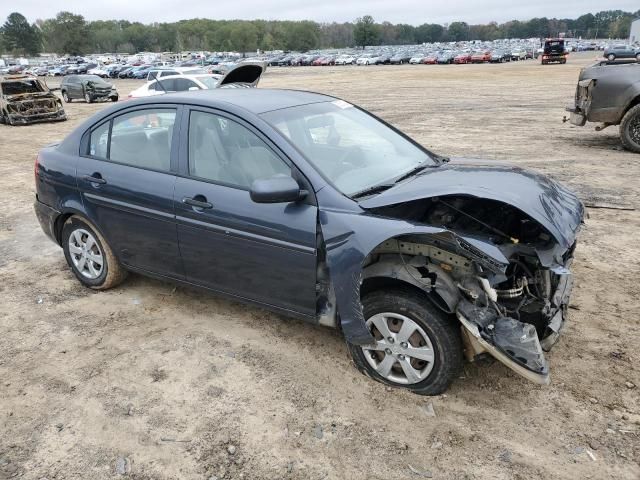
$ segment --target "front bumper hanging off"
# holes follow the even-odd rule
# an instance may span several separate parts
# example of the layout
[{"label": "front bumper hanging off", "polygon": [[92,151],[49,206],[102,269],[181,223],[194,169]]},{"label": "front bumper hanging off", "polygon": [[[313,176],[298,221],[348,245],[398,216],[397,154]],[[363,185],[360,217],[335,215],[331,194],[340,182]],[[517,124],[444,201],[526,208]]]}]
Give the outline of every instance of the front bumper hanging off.
[{"label": "front bumper hanging off", "polygon": [[467,358],[472,361],[477,355],[487,353],[518,374],[537,384],[546,385],[550,383],[549,368],[543,352],[549,351],[557,341],[564,327],[567,308],[573,282],[570,274],[562,275],[551,300],[552,315],[547,326],[543,339],[539,340],[535,327],[512,318],[501,317],[493,310],[477,307],[464,299],[459,303],[456,313],[458,319],[461,323]]}]

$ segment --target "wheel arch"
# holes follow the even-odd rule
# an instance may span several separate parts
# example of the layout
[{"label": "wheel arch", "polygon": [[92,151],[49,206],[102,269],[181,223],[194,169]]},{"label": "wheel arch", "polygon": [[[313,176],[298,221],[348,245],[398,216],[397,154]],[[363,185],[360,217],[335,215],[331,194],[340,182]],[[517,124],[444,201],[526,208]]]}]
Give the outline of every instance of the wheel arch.
[{"label": "wheel arch", "polygon": [[[449,247],[452,251],[475,262],[482,262],[488,269],[502,272],[506,266],[503,261],[494,257],[495,252],[477,243],[473,245],[452,232],[434,226],[412,224],[406,221],[370,215],[360,215],[327,209],[321,212],[320,220],[327,265],[331,284],[335,295],[336,312],[339,326],[348,342],[362,345],[371,343],[372,337],[366,326],[361,301],[361,288],[367,277],[381,277],[385,280],[376,280],[372,285],[379,285],[390,281],[387,277],[412,285],[411,279],[403,275],[394,275],[387,272],[372,274],[370,256],[378,246],[389,240],[410,236],[419,236],[436,246]],[[396,260],[396,272],[404,271],[404,264]],[[370,270],[365,274],[368,266]],[[451,303],[444,303],[450,307]]]},{"label": "wheel arch", "polygon": [[622,119],[630,109],[640,104],[640,85],[639,85],[634,89],[636,90],[635,95],[627,105],[624,110],[620,118],[622,121]]},{"label": "wheel arch", "polygon": [[[74,216],[86,223],[93,229],[100,234],[100,236],[110,244],[109,238],[101,228],[96,225],[96,223],[89,218],[86,213],[80,210],[72,208],[68,208],[60,213],[54,221],[54,233],[57,243],[62,247],[62,234],[64,226],[68,219]],[[114,252],[117,258],[117,253]]]}]

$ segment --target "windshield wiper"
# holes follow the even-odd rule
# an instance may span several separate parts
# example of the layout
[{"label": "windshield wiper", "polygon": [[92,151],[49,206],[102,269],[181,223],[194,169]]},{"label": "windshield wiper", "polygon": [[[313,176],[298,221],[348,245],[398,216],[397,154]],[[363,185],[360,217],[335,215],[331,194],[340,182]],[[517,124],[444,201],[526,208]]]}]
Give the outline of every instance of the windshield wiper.
[{"label": "windshield wiper", "polygon": [[360,198],[371,195],[379,193],[388,189],[395,185],[395,183],[383,183],[385,184],[380,184],[373,186],[351,195],[351,198],[354,199]]},{"label": "windshield wiper", "polygon": [[402,181],[412,177],[429,168],[434,168],[439,166],[438,164],[434,164],[423,162],[401,176],[394,179],[393,183],[394,185]]},{"label": "windshield wiper", "polygon": [[378,184],[356,193],[350,196],[354,199],[379,193],[392,187],[402,181],[412,177],[429,168],[436,168],[442,164],[432,164],[428,162],[423,162],[409,171],[394,179],[389,183]]}]

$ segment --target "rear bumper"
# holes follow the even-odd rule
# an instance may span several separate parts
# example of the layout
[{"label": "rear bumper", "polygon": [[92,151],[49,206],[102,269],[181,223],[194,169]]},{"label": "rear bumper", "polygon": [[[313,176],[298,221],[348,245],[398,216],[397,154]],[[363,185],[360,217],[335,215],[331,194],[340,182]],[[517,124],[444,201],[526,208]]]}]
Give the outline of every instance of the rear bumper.
[{"label": "rear bumper", "polygon": [[570,113],[569,120],[570,123],[577,126],[583,126],[586,124],[587,118],[579,108],[574,106],[567,106],[566,111]]},{"label": "rear bumper", "polygon": [[39,201],[36,195],[36,199],[34,203],[34,210],[41,227],[44,232],[51,240],[57,244],[59,244],[55,230],[55,224],[60,212],[45,204]]}]

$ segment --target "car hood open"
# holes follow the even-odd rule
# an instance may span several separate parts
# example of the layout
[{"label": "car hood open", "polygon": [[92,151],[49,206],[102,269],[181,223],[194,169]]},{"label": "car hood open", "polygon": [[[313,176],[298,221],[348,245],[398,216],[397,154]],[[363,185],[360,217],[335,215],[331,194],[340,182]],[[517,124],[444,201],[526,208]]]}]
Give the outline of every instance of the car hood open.
[{"label": "car hood open", "polygon": [[405,202],[448,195],[463,195],[493,200],[508,204],[520,210],[545,227],[561,246],[568,249],[573,245],[584,215],[584,206],[574,193],[546,176],[515,166],[477,160],[455,159],[450,162],[437,167],[427,169],[415,176],[381,193],[358,202],[361,207],[367,209],[393,205]]},{"label": "car hood open", "polygon": [[250,87],[256,87],[262,75],[266,70],[266,62],[243,62],[226,72],[217,84],[217,88]]}]

